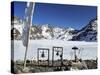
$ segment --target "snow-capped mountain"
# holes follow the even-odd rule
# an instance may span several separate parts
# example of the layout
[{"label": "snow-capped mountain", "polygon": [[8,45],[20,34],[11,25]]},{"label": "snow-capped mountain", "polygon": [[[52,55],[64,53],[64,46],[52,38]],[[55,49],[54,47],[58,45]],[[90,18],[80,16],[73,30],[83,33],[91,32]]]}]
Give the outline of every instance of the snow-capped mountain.
[{"label": "snow-capped mountain", "polygon": [[[29,38],[34,39],[66,39],[67,40],[72,39],[72,35],[73,33],[71,32],[74,32],[74,29],[70,28],[64,29],[57,27],[51,27],[50,25],[46,24],[47,25],[38,26],[34,26],[34,24],[31,28],[31,37]],[[69,35],[69,39],[68,37]]]},{"label": "snow-capped mountain", "polygon": [[16,39],[17,40],[21,39],[22,29],[22,25],[23,27],[24,23],[20,18],[16,17],[11,17],[11,39]]},{"label": "snow-capped mountain", "polygon": [[88,25],[87,25],[83,28],[74,36],[72,40],[73,40],[77,41],[75,40],[82,41],[97,41],[97,19],[94,19],[90,21]]},{"label": "snow-capped mountain", "polygon": [[30,33],[30,38],[33,39],[52,39],[53,35],[52,34],[52,27],[51,29],[48,25],[36,26],[38,25],[33,25],[30,30],[31,30]]},{"label": "snow-capped mountain", "polygon": [[[80,30],[76,30],[72,28],[68,27],[70,28],[66,28],[54,27],[49,24],[41,25],[32,25],[30,29],[30,39],[35,39],[33,40],[38,39],[55,39],[66,40],[70,40],[77,41],[75,40],[80,41],[97,41],[97,19],[93,19],[95,20],[91,20],[88,25],[87,25],[83,28]],[[17,17],[13,17],[12,22],[11,20],[12,28],[11,26],[12,30],[11,28],[12,32],[12,38],[16,40],[17,40],[21,39],[22,33],[22,27],[24,24],[24,22],[20,19]]]}]

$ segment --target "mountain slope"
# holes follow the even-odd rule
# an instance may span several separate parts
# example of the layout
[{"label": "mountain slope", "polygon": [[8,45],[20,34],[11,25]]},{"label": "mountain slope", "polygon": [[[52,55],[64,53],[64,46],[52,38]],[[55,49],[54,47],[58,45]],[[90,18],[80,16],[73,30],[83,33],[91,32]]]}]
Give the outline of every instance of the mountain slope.
[{"label": "mountain slope", "polygon": [[87,25],[83,28],[74,36],[72,40],[77,41],[75,40],[80,41],[97,41],[97,19],[94,19],[90,21],[88,25]]}]

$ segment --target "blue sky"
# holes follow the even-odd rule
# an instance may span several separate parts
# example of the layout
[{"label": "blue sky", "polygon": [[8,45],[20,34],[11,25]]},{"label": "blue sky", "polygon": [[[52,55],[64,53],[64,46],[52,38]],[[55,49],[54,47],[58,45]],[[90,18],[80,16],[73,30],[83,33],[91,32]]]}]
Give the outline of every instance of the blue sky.
[{"label": "blue sky", "polygon": [[[81,29],[83,27],[92,19],[96,18],[97,14],[97,7],[95,6],[87,6],[71,5],[56,4],[40,3],[36,3],[35,6],[35,10],[33,16],[33,24],[43,25],[45,24],[49,24],[51,25],[65,28],[70,27],[77,29]],[[14,6],[11,7],[14,8],[14,14],[15,15],[11,14],[13,16],[17,16],[21,18],[22,19],[24,19],[26,4],[26,2],[14,2]]]}]

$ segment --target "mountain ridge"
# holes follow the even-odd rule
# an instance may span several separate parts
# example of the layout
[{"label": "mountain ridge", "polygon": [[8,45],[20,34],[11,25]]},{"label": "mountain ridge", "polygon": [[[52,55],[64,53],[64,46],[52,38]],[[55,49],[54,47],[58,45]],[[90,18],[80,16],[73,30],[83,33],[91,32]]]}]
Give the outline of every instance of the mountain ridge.
[{"label": "mountain ridge", "polygon": [[[41,39],[49,39],[53,40],[56,39],[70,41],[68,40],[77,41],[89,41],[89,42],[93,41],[97,41],[97,17],[96,19],[92,19],[86,26],[79,30],[77,30],[73,28],[69,27],[70,28],[65,28],[55,27],[49,24],[41,25],[42,26],[38,25],[32,25],[30,29],[30,39],[36,40],[36,39],[40,40]],[[24,22],[25,21],[23,21],[17,17],[18,18],[14,17],[13,18],[11,21],[11,24],[15,26],[12,26],[11,31],[12,36],[11,39],[16,40],[20,40],[22,35],[22,26]]]}]

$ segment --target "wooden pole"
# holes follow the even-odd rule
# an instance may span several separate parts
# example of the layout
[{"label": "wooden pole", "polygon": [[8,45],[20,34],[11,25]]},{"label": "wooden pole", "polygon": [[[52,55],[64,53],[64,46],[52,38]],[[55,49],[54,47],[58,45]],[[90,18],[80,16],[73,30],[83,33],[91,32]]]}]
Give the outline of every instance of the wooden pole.
[{"label": "wooden pole", "polygon": [[49,65],[49,48],[48,50],[48,67]]},{"label": "wooden pole", "polygon": [[38,67],[39,65],[39,48],[37,51],[37,55]]},{"label": "wooden pole", "polygon": [[26,59],[27,55],[28,45],[26,48],[24,60],[24,69],[26,66]]},{"label": "wooden pole", "polygon": [[54,46],[52,49],[52,67],[54,63]]}]

